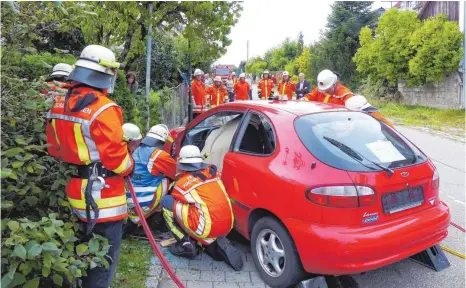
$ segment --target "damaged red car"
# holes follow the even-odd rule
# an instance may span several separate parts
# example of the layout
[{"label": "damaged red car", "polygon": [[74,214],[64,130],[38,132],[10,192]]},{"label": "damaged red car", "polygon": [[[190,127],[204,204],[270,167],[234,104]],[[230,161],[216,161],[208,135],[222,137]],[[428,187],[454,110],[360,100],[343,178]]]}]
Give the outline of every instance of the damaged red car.
[{"label": "damaged red car", "polygon": [[225,104],[202,114],[186,126],[171,131],[175,139],[172,149],[173,155],[177,154],[182,146],[189,144],[198,146],[208,163],[217,165],[222,174],[222,179],[233,205],[236,230],[250,241],[253,260],[263,280],[272,287],[288,287],[300,281],[305,273],[333,275],[353,274],[379,268],[409,257],[437,244],[445,238],[450,220],[449,208],[439,198],[439,177],[436,168],[426,155],[400,133],[365,113],[350,111],[341,106],[311,102],[279,101],[246,101]]}]

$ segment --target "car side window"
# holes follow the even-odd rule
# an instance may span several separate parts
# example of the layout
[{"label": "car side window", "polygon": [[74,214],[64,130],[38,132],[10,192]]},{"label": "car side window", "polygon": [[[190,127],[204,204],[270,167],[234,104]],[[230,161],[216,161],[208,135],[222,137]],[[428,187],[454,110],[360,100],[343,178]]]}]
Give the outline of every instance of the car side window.
[{"label": "car side window", "polygon": [[249,154],[260,155],[267,155],[271,154],[275,151],[276,145],[276,138],[273,127],[269,120],[264,116],[258,113],[251,113],[249,118],[247,122],[247,126],[243,127],[242,132],[243,134],[241,139],[241,136],[239,140],[240,142],[237,151]]},{"label": "car side window", "polygon": [[185,135],[181,147],[188,145],[194,145],[198,147],[201,151],[204,147],[206,141],[211,132],[217,129],[235,119],[242,116],[244,114],[241,112],[223,111],[214,114],[208,117],[189,130]]}]

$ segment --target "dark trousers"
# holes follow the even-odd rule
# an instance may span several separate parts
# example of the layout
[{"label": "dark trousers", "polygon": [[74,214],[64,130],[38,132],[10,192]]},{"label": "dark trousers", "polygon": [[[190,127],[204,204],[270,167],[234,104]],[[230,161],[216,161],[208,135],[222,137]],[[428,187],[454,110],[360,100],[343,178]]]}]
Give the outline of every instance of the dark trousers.
[{"label": "dark trousers", "polygon": [[229,92],[229,102],[234,102],[234,93],[233,92]]},{"label": "dark trousers", "polygon": [[252,100],[252,90],[249,90],[248,95],[250,100]]},{"label": "dark trousers", "polygon": [[84,288],[107,288],[111,286],[112,280],[116,270],[120,253],[122,235],[123,233],[123,220],[119,221],[100,223],[96,224],[92,232],[100,235],[108,239],[109,243],[111,246],[106,257],[110,265],[108,270],[104,267],[96,267],[93,269],[88,269],[87,276],[82,278],[82,284]]}]

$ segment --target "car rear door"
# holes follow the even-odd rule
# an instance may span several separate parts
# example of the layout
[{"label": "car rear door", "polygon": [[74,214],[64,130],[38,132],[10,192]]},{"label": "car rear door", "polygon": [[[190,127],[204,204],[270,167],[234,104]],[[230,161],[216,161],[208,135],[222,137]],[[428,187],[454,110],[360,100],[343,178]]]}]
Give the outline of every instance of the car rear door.
[{"label": "car rear door", "polygon": [[255,111],[247,114],[238,132],[231,151],[225,155],[223,166],[222,179],[231,200],[235,218],[235,229],[246,237],[249,237],[247,228],[248,216],[251,209],[259,206],[258,202],[266,197],[261,197],[262,191],[267,190],[267,185],[274,182],[267,179],[275,174],[270,173],[270,156],[274,154],[276,149],[276,135],[269,119],[264,115]]}]

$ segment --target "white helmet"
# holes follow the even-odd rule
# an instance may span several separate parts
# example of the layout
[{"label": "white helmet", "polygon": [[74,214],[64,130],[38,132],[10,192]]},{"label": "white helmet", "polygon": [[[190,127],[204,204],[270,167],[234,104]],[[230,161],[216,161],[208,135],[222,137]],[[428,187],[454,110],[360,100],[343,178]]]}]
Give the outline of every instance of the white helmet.
[{"label": "white helmet", "polygon": [[56,64],[53,68],[51,76],[64,76],[68,77],[71,72],[73,69],[71,65],[63,63],[58,63],[60,64]]},{"label": "white helmet", "polygon": [[82,52],[78,60],[74,65],[78,67],[82,67],[101,72],[110,75],[114,75],[115,71],[115,68],[107,67],[99,64],[99,61],[104,60],[104,61],[115,62],[116,60],[114,53],[109,49],[105,47],[98,45],[90,45],[85,47]]},{"label": "white helmet", "polygon": [[241,73],[239,77],[240,78],[245,78],[245,73]]},{"label": "white helmet", "polygon": [[196,69],[194,73],[194,76],[203,75],[204,75],[204,72],[200,69]]},{"label": "white helmet", "polygon": [[214,79],[214,82],[219,81],[217,82],[222,82],[222,80],[220,76],[216,76]]},{"label": "white helmet", "polygon": [[282,75],[283,76],[289,76],[289,73],[286,71],[284,71]]},{"label": "white helmet", "polygon": [[202,159],[201,153],[198,147],[193,145],[187,145],[183,147],[182,147],[180,151],[178,161],[177,168],[178,170],[187,171],[195,171],[207,168],[208,166],[207,164],[203,162],[203,157]]},{"label": "white helmet", "polygon": [[142,136],[139,128],[137,125],[130,123],[126,123],[122,125],[123,133],[123,140],[126,141],[133,141],[142,139]]},{"label": "white helmet", "polygon": [[269,72],[270,71],[266,70],[262,73],[265,74],[269,74]]},{"label": "white helmet", "polygon": [[318,74],[317,80],[318,84],[318,89],[322,91],[329,89],[331,87],[336,84],[338,80],[338,76],[333,72],[327,69],[322,71]]},{"label": "white helmet", "polygon": [[355,95],[346,100],[345,105],[347,109],[354,111],[360,111],[365,109],[371,107],[371,106],[365,97],[361,95]]},{"label": "white helmet", "polygon": [[232,76],[236,76],[236,73],[234,72],[232,72]]},{"label": "white helmet", "polygon": [[147,137],[153,138],[166,142],[167,139],[169,135],[169,130],[167,126],[163,124],[157,124],[159,125],[152,126],[146,136]]}]

